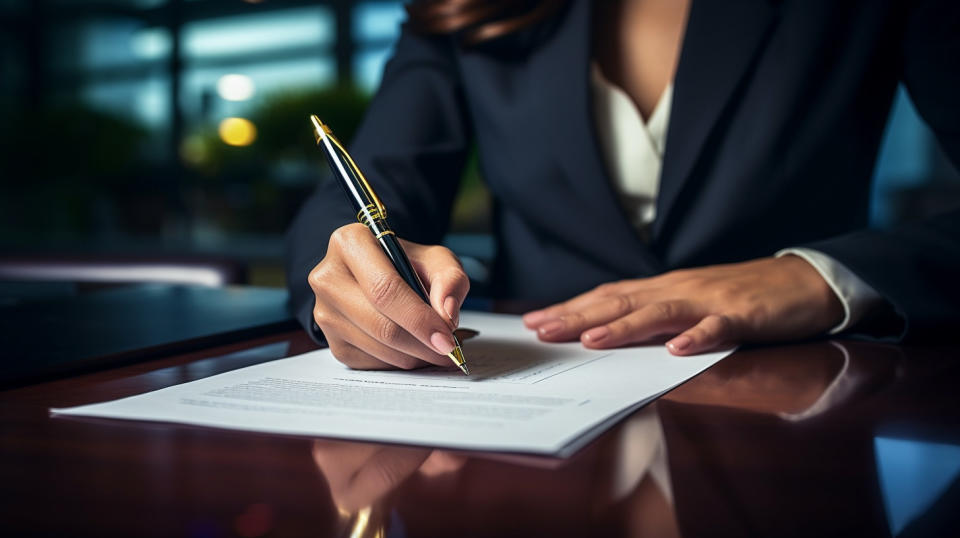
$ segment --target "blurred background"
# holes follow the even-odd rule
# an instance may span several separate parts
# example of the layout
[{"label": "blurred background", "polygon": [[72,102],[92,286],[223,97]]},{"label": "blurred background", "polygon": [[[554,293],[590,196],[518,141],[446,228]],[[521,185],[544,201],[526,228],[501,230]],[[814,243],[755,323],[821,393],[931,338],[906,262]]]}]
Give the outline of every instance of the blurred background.
[{"label": "blurred background", "polygon": [[[25,267],[38,275],[36,262],[112,263],[141,260],[220,269],[220,277],[211,284],[236,283],[283,287],[282,234],[300,203],[312,189],[324,162],[315,149],[305,118],[319,110],[343,139],[349,139],[376,87],[405,15],[401,2],[270,0],[0,0],[0,262],[0,280],[21,278]],[[904,94],[899,91],[877,167],[872,219],[875,226],[888,226],[954,206],[960,199],[957,176]],[[481,264],[471,269],[482,277],[482,263],[494,252],[486,216],[490,203],[474,166],[465,172],[449,245]]]}]

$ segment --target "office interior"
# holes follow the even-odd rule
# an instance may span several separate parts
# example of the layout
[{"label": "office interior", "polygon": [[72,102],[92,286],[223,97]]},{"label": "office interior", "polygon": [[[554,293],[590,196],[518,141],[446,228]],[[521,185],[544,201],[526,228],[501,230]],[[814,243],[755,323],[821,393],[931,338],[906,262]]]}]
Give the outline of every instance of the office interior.
[{"label": "office interior", "polygon": [[[323,174],[324,162],[316,152],[305,117],[318,110],[345,140],[351,137],[375,88],[405,15],[401,2],[148,0],[110,1],[6,0],[0,3],[0,144],[3,192],[0,202],[0,249],[8,262],[89,260],[106,264],[136,257],[183,265],[213,259],[228,267],[221,282],[282,287],[282,236],[297,207]],[[883,227],[929,215],[954,206],[960,197],[956,171],[943,156],[929,130],[918,117],[905,91],[898,91],[876,167],[871,217],[873,226]],[[473,278],[482,281],[494,249],[486,217],[490,204],[477,169],[466,169],[447,243],[468,259]]]},{"label": "office interior", "polygon": [[[223,273],[230,284],[283,287],[282,236],[296,209],[322,176],[325,163],[315,149],[307,120],[309,113],[318,113],[348,141],[376,87],[405,13],[400,2],[299,1],[173,1],[5,1],[0,4],[0,106],[4,119],[1,136],[3,197],[0,203],[0,248],[9,262],[87,260],[106,264],[131,258],[188,265],[210,259],[230,268]],[[484,263],[492,251],[485,215],[490,204],[475,168],[466,171],[452,227],[455,248]]]}]

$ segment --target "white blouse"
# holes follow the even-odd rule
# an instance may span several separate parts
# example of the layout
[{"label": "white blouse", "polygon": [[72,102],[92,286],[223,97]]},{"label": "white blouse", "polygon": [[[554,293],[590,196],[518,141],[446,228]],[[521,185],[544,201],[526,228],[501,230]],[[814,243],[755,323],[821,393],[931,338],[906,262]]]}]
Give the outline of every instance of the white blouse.
[{"label": "white blouse", "polygon": [[[667,86],[646,122],[626,92],[606,79],[597,64],[591,64],[591,83],[595,124],[605,164],[621,203],[631,222],[642,238],[648,240],[650,227],[656,217],[656,203],[659,190],[662,164],[672,104],[673,88],[672,83]],[[844,310],[844,317],[840,324],[831,330],[830,334],[840,332],[863,318],[870,309],[882,302],[881,296],[872,288],[839,262],[821,252],[806,248],[789,248],[776,252],[774,256],[796,255],[811,264],[825,280],[840,300]]]},{"label": "white blouse", "polygon": [[645,237],[649,226],[656,217],[656,204],[673,92],[671,84],[665,89],[648,120],[645,121],[626,92],[606,79],[595,63],[591,69],[594,115],[598,135],[604,154],[605,162],[621,202],[635,228]]}]

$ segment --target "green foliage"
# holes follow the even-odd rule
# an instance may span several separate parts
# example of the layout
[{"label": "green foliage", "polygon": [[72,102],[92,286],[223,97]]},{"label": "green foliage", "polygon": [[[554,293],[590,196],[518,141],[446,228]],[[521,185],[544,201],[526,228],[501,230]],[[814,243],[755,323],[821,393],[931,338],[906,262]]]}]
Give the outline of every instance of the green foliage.
[{"label": "green foliage", "polygon": [[210,179],[240,168],[261,168],[273,163],[285,162],[316,163],[319,158],[309,121],[309,114],[316,114],[333,128],[340,139],[346,143],[351,139],[359,127],[365,110],[369,103],[369,95],[352,86],[340,86],[329,88],[313,88],[274,94],[266,97],[246,116],[257,128],[257,137],[252,145],[244,147],[231,147],[219,140],[215,125],[202,127],[189,135],[190,143],[202,153],[202,158],[190,163],[190,167]]},{"label": "green foliage", "polygon": [[249,116],[259,130],[257,145],[259,150],[272,157],[301,158],[312,160],[316,157],[315,143],[308,118],[310,114],[317,114],[323,122],[329,124],[340,139],[345,143],[352,139],[359,126],[369,101],[369,96],[358,89],[346,86],[278,94],[267,99]]}]

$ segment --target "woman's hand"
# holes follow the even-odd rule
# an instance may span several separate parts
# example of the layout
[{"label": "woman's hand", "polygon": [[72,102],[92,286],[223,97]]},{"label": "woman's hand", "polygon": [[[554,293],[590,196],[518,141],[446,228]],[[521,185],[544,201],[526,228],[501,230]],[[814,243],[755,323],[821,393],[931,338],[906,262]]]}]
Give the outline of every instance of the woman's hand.
[{"label": "woman's hand", "polygon": [[308,279],[316,298],[313,318],[322,331],[335,357],[351,368],[364,369],[398,368],[409,369],[432,364],[448,366],[450,362],[446,356],[454,347],[452,331],[457,325],[460,307],[469,289],[469,281],[458,260],[450,250],[440,246],[427,246],[401,240],[405,251],[428,291],[431,305],[425,304],[400,276],[370,232],[361,224],[355,223],[338,228],[331,236],[326,256],[310,273]]},{"label": "woman's hand", "polygon": [[415,473],[433,453],[430,449],[338,441],[319,440],[314,442],[312,452],[313,459],[329,485],[332,498],[339,509],[349,513],[371,506],[403,483],[407,478]]},{"label": "woman's hand", "polygon": [[766,258],[740,263],[674,271],[660,276],[605,284],[565,302],[524,315],[524,323],[546,341],[565,341],[580,339],[587,348],[608,348],[672,337],[665,345],[674,355],[688,355],[733,346],[743,342],[797,339],[820,334],[837,325],[843,318],[843,306],[826,282],[811,265],[799,257],[789,255],[778,258]]}]

